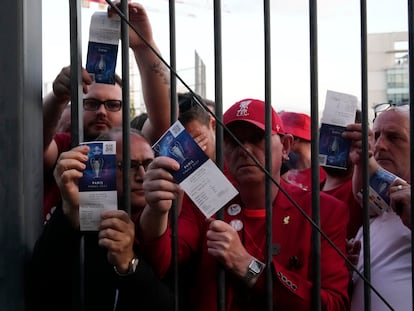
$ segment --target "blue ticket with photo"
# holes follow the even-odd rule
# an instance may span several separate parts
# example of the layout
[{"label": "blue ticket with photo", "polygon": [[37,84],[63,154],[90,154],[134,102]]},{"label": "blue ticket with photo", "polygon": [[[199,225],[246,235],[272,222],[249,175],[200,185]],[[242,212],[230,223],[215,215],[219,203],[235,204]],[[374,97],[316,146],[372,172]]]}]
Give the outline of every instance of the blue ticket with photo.
[{"label": "blue ticket with photo", "polygon": [[94,141],[82,143],[84,145],[88,145],[90,149],[88,155],[88,159],[85,163],[86,167],[83,172],[83,176],[79,179],[79,209],[80,227],[81,231],[94,231],[98,230],[102,211],[107,210],[117,210],[116,165],[116,141]]},{"label": "blue ticket with photo", "polygon": [[179,170],[171,172],[175,180],[194,203],[207,218],[211,216],[227,203],[238,193],[234,187],[215,164],[196,143],[179,121],[176,121],[164,135],[154,144],[153,149],[157,156],[166,156],[175,159],[180,165]]}]

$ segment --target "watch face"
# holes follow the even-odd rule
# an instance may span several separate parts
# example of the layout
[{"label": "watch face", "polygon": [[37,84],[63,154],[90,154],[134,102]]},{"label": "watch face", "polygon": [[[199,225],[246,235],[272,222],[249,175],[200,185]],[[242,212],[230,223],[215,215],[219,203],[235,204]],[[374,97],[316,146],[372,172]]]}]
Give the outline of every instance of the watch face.
[{"label": "watch face", "polygon": [[250,268],[254,273],[259,274],[261,271],[261,266],[259,262],[255,260],[253,260],[250,265]]}]

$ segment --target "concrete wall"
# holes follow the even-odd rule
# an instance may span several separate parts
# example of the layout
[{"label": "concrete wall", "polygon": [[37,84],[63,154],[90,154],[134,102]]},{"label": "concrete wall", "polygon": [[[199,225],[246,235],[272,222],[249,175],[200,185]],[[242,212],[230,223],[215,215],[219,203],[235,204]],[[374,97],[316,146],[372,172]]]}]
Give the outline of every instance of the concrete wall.
[{"label": "concrete wall", "polygon": [[43,185],[42,180],[42,116],[41,103],[42,73],[41,0],[2,0],[3,8],[0,12],[0,40],[2,48],[0,50],[0,133],[0,239],[1,243],[0,260],[0,309],[6,311],[24,310],[24,272],[26,263],[41,227],[41,213]]}]

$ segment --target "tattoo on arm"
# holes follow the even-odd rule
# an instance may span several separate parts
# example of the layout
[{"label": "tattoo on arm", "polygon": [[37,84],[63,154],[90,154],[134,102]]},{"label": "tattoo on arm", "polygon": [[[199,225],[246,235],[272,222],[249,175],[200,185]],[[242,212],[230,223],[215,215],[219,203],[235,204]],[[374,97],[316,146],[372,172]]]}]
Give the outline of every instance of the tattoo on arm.
[{"label": "tattoo on arm", "polygon": [[152,64],[151,69],[152,71],[158,75],[164,80],[164,84],[170,84],[170,77],[168,73],[167,67],[160,61],[159,61],[156,63]]}]

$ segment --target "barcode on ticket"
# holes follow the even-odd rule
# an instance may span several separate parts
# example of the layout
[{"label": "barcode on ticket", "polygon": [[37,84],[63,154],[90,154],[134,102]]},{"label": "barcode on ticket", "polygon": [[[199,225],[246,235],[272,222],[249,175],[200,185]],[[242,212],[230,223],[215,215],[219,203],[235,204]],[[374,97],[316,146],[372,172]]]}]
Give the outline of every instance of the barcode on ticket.
[{"label": "barcode on ticket", "polygon": [[183,125],[181,123],[177,122],[175,123],[170,127],[170,131],[174,137],[177,137],[184,129]]},{"label": "barcode on ticket", "polygon": [[103,147],[103,154],[115,154],[116,152],[115,147],[115,145],[116,147],[115,142],[111,141],[112,142],[104,142]]}]

